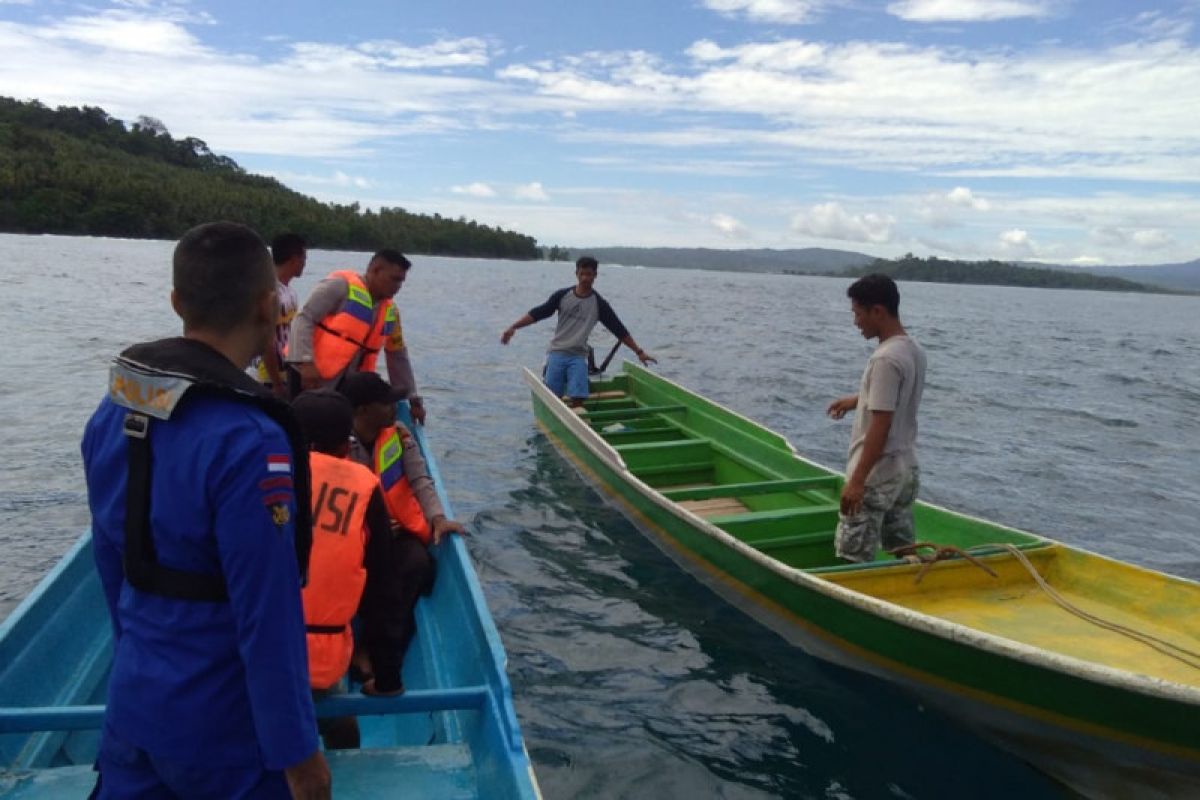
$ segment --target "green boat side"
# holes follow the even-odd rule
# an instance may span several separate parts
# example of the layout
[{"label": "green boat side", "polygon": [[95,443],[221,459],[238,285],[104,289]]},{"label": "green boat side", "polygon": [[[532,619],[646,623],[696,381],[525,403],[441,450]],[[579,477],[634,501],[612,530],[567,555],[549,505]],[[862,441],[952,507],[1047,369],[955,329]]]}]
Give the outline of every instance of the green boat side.
[{"label": "green boat side", "polygon": [[[919,568],[882,555],[874,564],[855,566],[838,563],[832,547],[842,475],[800,456],[782,436],[642,368],[626,363],[622,374],[594,383],[586,414],[572,413],[527,370],[536,420],[558,448],[675,559],[723,595],[813,654],[905,685],[948,706],[970,706],[983,725],[1044,745],[1048,730],[1064,748],[1086,739],[1085,750],[1111,752],[1131,776],[1149,770],[1132,781],[1150,781],[1161,769],[1189,785],[1200,773],[1200,693],[1196,687],[1119,670],[1027,645],[925,614],[852,587],[856,577],[901,574],[913,581]],[[1075,558],[1107,560],[1022,531],[921,502],[914,511],[920,538],[977,552],[984,563],[1012,563],[1004,545],[1014,545],[1043,566],[1066,550]],[[949,576],[969,562],[959,560],[936,564],[929,576]],[[1197,585],[1178,580],[1194,600]]]}]

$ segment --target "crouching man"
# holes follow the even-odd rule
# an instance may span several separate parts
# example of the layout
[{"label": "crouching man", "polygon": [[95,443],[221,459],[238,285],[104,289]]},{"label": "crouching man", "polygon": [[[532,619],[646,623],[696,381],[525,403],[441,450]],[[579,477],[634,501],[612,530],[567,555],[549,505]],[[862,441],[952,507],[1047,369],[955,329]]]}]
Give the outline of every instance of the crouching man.
[{"label": "crouching man", "polygon": [[348,398],[354,409],[350,459],[371,469],[378,477],[392,525],[397,534],[393,541],[393,572],[400,585],[398,595],[402,617],[397,634],[403,642],[402,651],[406,650],[416,631],[415,608],[420,596],[432,592],[436,571],[436,564],[430,551],[446,534],[463,532],[463,525],[446,517],[421,451],[408,429],[396,420],[396,403],[403,393],[388,385],[377,373],[362,372],[346,376],[337,390]]},{"label": "crouching man", "polygon": [[[344,681],[356,646],[350,623],[357,614],[360,618],[361,644],[374,666],[374,677],[362,690],[372,695],[396,695],[404,691],[401,680],[402,642],[396,634],[406,591],[394,571],[394,536],[378,478],[371,470],[348,459],[353,412],[348,400],[330,388],[302,392],[293,403],[293,411],[308,441],[312,487],[313,541],[308,582],[302,592],[311,686],[317,699],[346,689]],[[327,749],[357,748],[361,739],[354,717],[319,720],[319,729]]]}]

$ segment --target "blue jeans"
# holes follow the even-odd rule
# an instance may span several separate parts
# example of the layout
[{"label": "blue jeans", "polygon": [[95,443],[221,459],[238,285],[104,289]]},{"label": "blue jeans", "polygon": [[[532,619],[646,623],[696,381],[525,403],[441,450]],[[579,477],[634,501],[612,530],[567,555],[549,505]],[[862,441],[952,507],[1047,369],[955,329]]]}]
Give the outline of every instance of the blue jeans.
[{"label": "blue jeans", "polygon": [[544,380],[548,388],[558,397],[566,396],[575,399],[586,399],[589,393],[589,385],[587,361],[585,356],[561,352],[549,352],[547,358]]}]

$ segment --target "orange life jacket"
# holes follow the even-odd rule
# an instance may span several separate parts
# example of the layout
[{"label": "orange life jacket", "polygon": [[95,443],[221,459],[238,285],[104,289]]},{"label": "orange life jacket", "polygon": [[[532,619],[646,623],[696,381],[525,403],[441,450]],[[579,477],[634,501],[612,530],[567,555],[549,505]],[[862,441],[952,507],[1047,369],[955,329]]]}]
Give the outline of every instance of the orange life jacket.
[{"label": "orange life jacket", "polygon": [[412,490],[403,465],[403,442],[395,425],[381,430],[376,439],[372,461],[374,470],[378,477],[391,518],[428,545],[431,539],[431,533],[428,522]]},{"label": "orange life jacket", "polygon": [[357,369],[364,372],[375,372],[378,353],[399,324],[398,312],[392,300],[374,301],[361,276],[351,271],[344,270],[331,273],[328,277],[346,280],[347,296],[340,309],[316,323],[313,334],[313,358],[315,367],[323,380],[331,380],[343,372],[360,352],[364,355]]},{"label": "orange life jacket", "polygon": [[313,451],[309,454],[312,486],[313,543],[307,584],[302,591],[311,687],[324,690],[332,686],[346,673],[352,657],[353,637],[349,623],[356,612],[366,581],[364,558],[369,533],[366,523],[366,511],[372,493],[379,484],[378,478],[368,469],[349,460]]}]

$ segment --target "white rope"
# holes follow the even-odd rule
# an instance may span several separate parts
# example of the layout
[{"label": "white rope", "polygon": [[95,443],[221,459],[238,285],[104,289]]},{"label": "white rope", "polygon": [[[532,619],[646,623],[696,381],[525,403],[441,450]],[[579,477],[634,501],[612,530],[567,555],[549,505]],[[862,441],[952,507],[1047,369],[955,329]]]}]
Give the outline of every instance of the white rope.
[{"label": "white rope", "polygon": [[1183,647],[1166,640],[1099,617],[1074,605],[1060,595],[1054,588],[1050,586],[1020,549],[1010,543],[1005,543],[998,545],[985,545],[969,548],[975,551],[981,547],[1002,547],[1008,550],[1025,568],[1045,593],[1066,611],[1098,626],[1140,642],[1169,657],[1173,658],[1190,667],[1200,670],[1200,653]]}]

